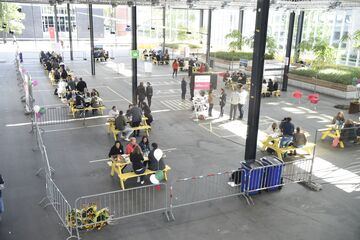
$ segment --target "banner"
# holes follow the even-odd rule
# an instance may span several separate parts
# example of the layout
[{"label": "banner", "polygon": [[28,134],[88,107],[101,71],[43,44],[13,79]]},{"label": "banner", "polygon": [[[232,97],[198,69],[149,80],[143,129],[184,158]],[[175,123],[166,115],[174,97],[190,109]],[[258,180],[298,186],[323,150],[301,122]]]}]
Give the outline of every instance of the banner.
[{"label": "banner", "polygon": [[211,84],[211,76],[209,75],[195,75],[194,82],[194,90],[210,90]]}]

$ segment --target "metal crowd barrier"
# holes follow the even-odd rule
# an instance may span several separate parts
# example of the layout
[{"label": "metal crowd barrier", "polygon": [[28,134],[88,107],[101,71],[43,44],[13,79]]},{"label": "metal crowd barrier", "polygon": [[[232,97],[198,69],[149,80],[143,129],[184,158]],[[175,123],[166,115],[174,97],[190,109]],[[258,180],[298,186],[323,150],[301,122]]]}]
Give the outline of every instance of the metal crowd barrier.
[{"label": "metal crowd barrier", "polygon": [[313,162],[313,159],[302,159],[290,162],[286,162],[284,165],[283,174],[282,172],[283,180],[283,184],[297,183],[301,182],[305,182],[311,179]]},{"label": "metal crowd barrier", "polygon": [[[109,211],[111,222],[130,217],[158,212],[164,212],[167,218],[170,219],[167,212],[168,208],[168,194],[167,185],[163,183],[156,185],[150,185],[134,188],[103,193],[79,197],[75,202],[74,210],[81,209],[90,205],[96,205],[97,209],[108,209]],[[92,226],[100,224],[105,224],[109,222],[109,220],[104,221],[99,221],[95,223],[88,224],[84,224],[76,220],[76,230],[78,239],[80,239],[80,229],[86,229]]]},{"label": "metal crowd barrier", "polygon": [[[241,190],[240,184],[235,184],[241,182],[245,180],[246,174],[242,168],[241,170],[235,170],[206,175],[187,178],[176,180],[170,188],[170,209],[171,217],[175,220],[172,210],[175,208],[206,202],[210,201],[217,200],[240,195],[244,196],[246,200],[248,200],[242,188]],[[234,178],[230,179],[232,175]]]},{"label": "metal crowd barrier", "polygon": [[[70,214],[72,210],[71,206],[66,199],[60,190],[56,185],[52,179],[50,175],[46,174],[46,195],[39,203],[39,205],[43,205],[43,208],[46,208],[48,206],[52,206],[61,221],[62,224],[70,235],[67,239],[74,237],[72,234],[73,230],[71,226],[67,223],[67,218],[69,214]],[[48,201],[48,203],[45,202]]]},{"label": "metal crowd barrier", "polygon": [[54,125],[67,123],[72,120],[71,116],[69,113],[69,107],[65,105],[64,106],[50,107],[44,107],[45,111],[45,113],[40,115],[41,116],[34,116],[38,125],[42,126],[49,125]]}]

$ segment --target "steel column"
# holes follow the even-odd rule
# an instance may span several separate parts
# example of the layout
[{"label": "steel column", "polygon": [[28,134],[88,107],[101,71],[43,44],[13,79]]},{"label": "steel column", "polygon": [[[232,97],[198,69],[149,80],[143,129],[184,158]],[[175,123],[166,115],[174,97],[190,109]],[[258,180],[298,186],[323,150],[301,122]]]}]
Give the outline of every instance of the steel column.
[{"label": "steel column", "polygon": [[210,59],[211,43],[211,31],[212,15],[212,9],[209,9],[208,15],[208,19],[207,34],[207,41],[206,58],[206,63],[209,64],[210,64]]},{"label": "steel column", "polygon": [[[131,8],[132,12],[131,17],[132,39],[132,50],[137,50],[137,15],[136,17],[137,11],[136,6],[132,6]],[[137,60],[138,59],[134,58],[132,60],[132,98],[133,104],[137,104]]]},{"label": "steel column", "polygon": [[54,8],[54,19],[55,17],[54,21],[55,25],[55,30],[56,42],[59,43],[59,38],[58,27],[58,23],[57,10],[57,6],[55,3]]},{"label": "steel column", "polygon": [[[204,10],[202,9],[200,9],[200,19],[199,23],[200,21],[199,25],[200,29],[204,27]],[[201,30],[200,31],[201,33]]]},{"label": "steel column", "polygon": [[68,24],[69,36],[70,52],[70,60],[73,60],[73,52],[72,35],[72,25],[71,20],[70,7],[70,3],[67,3],[67,10]]},{"label": "steel column", "polygon": [[166,6],[164,6],[163,9],[163,45],[162,49],[164,55],[165,52],[166,36]]},{"label": "steel column", "polygon": [[302,39],[303,26],[304,18],[304,11],[300,11],[300,13],[298,17],[297,31],[295,43],[295,47],[296,51],[295,56],[295,61],[296,63],[299,59],[300,53],[299,45],[300,46]]},{"label": "steel column", "polygon": [[90,39],[90,45],[91,49],[90,53],[91,57],[91,71],[92,75],[95,75],[95,65],[94,48],[94,36],[93,21],[93,17],[92,4],[89,4],[89,21]]},{"label": "steel column", "polygon": [[239,10],[239,18],[238,29],[241,34],[243,34],[243,23],[244,13],[244,9],[243,11],[241,7]]},{"label": "steel column", "polygon": [[269,8],[270,4],[270,0],[257,0],[256,17],[255,31],[254,38],[254,46],[253,61],[251,77],[251,85],[249,101],[249,109],[248,116],[246,144],[245,153],[245,160],[248,162],[252,162],[256,159],[257,141],[257,137],[259,125],[260,108],[261,98],[261,92],[263,76],[264,62],[264,57],[266,42]]},{"label": "steel column", "polygon": [[285,59],[284,72],[283,78],[282,91],[287,91],[288,81],[288,75],[291,59],[291,53],[293,34],[295,18],[295,12],[291,12],[290,15],[289,23],[288,36],[287,42]]}]

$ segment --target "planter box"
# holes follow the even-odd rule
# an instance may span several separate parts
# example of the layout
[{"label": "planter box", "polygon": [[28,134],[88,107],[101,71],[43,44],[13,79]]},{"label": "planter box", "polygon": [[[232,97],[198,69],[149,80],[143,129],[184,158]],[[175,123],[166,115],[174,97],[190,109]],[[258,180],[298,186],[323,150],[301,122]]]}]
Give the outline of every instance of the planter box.
[{"label": "planter box", "polygon": [[316,90],[317,92],[345,99],[351,99],[356,98],[357,94],[356,87],[355,87],[351,85],[347,85],[336,83],[334,83],[327,81],[302,76],[289,73],[288,75],[289,81],[289,85],[290,85],[308,90],[314,90],[314,89],[316,85]]}]

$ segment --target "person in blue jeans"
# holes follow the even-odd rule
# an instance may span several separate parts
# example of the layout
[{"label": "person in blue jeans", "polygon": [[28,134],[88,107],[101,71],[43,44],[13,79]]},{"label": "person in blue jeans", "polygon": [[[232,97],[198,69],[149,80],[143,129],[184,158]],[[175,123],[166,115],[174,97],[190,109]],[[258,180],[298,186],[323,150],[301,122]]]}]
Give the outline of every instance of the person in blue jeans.
[{"label": "person in blue jeans", "polygon": [[291,120],[293,120],[289,117],[285,118],[284,119],[281,123],[279,127],[282,133],[282,137],[280,141],[280,147],[287,147],[289,144],[293,139],[294,129],[295,129],[294,124],[291,123]]}]

